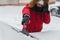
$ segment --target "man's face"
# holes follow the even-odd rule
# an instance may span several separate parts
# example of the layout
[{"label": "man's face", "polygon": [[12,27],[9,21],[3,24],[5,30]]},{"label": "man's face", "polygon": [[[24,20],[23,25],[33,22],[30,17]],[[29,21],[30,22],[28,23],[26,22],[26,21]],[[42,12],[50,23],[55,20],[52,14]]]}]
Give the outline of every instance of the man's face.
[{"label": "man's face", "polygon": [[42,0],[40,0],[36,3],[43,5],[44,3],[44,1]]}]

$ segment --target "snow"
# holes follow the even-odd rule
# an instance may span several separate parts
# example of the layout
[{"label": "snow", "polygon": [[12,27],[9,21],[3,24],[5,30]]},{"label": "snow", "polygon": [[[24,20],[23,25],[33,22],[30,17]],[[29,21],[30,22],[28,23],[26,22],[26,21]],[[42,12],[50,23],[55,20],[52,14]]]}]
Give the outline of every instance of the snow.
[{"label": "snow", "polygon": [[[11,26],[20,30],[22,29],[21,20],[22,22],[22,12],[21,12],[23,7],[25,6],[0,6],[0,40],[35,40],[37,39],[32,38],[21,33],[19,33],[12,29]],[[38,40],[60,40],[60,25],[59,27],[60,23],[60,18],[53,16],[51,16],[51,22],[49,24],[45,24],[44,22],[43,28],[41,32],[31,33],[30,34],[38,38],[40,39]]]},{"label": "snow", "polygon": [[0,6],[0,21],[2,21],[6,23],[15,27],[19,27],[17,26],[21,27],[21,22],[22,18],[21,14],[22,16],[21,12],[20,8],[21,10],[20,6]]},{"label": "snow", "polygon": [[0,40],[25,40],[23,39],[28,40],[33,40],[33,39],[29,37],[27,39],[27,36],[21,33],[19,33],[12,29],[11,26],[8,25],[3,22],[0,21]]}]

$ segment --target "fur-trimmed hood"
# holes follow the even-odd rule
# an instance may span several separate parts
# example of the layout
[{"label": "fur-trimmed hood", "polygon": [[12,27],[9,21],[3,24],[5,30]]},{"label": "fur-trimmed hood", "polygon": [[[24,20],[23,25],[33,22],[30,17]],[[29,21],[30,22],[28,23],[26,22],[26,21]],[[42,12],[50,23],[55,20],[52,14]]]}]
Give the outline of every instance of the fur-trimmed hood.
[{"label": "fur-trimmed hood", "polygon": [[32,7],[40,0],[31,0],[30,5],[30,7]]}]

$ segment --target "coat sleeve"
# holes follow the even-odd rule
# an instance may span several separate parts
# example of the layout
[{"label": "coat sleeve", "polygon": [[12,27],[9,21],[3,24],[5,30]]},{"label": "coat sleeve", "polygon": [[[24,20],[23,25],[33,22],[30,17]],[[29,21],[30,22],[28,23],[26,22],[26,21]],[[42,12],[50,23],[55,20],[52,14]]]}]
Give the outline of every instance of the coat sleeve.
[{"label": "coat sleeve", "polygon": [[22,11],[22,14],[25,15],[25,14],[30,15],[30,11],[29,7],[24,7]]},{"label": "coat sleeve", "polygon": [[[30,19],[30,7],[29,6],[25,6],[22,11],[22,15],[23,19],[26,14],[29,18],[26,20],[26,22],[27,20],[29,24],[29,22],[28,19]],[[24,18],[24,20],[25,20],[25,19]]]},{"label": "coat sleeve", "polygon": [[50,22],[50,13],[43,13],[43,22],[47,24],[51,23]]}]

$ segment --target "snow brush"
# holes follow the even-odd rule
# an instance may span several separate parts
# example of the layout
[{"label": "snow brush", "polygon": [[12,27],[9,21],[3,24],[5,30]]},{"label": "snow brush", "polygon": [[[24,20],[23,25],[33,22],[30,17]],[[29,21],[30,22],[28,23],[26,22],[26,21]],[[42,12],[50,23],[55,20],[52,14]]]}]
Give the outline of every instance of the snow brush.
[{"label": "snow brush", "polygon": [[[16,28],[12,27],[14,26],[8,25],[11,26],[12,29],[19,33],[21,33],[27,36],[26,34],[25,34],[21,31],[19,30],[21,29]],[[38,40],[40,39],[30,34],[28,34],[29,37],[30,35],[30,37],[35,39]]]}]

